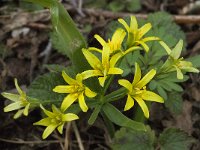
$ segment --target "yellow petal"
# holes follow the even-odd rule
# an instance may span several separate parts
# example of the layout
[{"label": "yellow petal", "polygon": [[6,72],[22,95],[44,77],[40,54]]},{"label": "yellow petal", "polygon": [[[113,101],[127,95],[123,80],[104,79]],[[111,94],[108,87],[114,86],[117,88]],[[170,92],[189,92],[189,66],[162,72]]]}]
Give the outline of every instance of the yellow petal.
[{"label": "yellow petal", "polygon": [[102,50],[98,48],[94,47],[89,47],[88,50],[91,51],[95,51],[101,53],[102,53]]},{"label": "yellow petal", "polygon": [[141,78],[141,70],[139,65],[137,64],[139,63],[135,63],[135,73],[134,78],[132,84],[133,86],[139,82]]},{"label": "yellow petal", "polygon": [[141,95],[142,99],[149,101],[159,102],[160,103],[164,103],[164,99],[157,94],[153,92],[149,91],[143,91]]},{"label": "yellow petal", "polygon": [[160,38],[156,37],[148,37],[144,38],[140,41],[146,42],[151,41],[160,40]]},{"label": "yellow petal", "polygon": [[81,93],[78,98],[79,104],[80,107],[83,112],[87,112],[88,108],[85,102],[85,101],[83,93]]},{"label": "yellow petal", "polygon": [[45,129],[43,133],[42,138],[45,139],[53,132],[58,125],[56,124],[52,124],[50,125]]},{"label": "yellow petal", "polygon": [[52,105],[52,112],[57,115],[60,115],[61,113],[61,111],[54,105]]},{"label": "yellow petal", "polygon": [[148,23],[146,24],[139,29],[138,32],[139,32],[138,39],[141,39],[152,27],[151,23]]},{"label": "yellow petal", "polygon": [[145,117],[148,118],[149,118],[149,111],[147,106],[143,100],[142,98],[138,97],[134,97],[134,98],[137,102],[141,108],[143,112]]},{"label": "yellow petal", "polygon": [[101,63],[99,59],[93,54],[87,50],[86,49],[82,49],[82,51],[85,57],[90,65],[93,69],[98,70],[103,68]]},{"label": "yellow petal", "polygon": [[95,34],[94,36],[101,45],[104,46],[106,44],[105,40],[101,37],[99,35]]},{"label": "yellow petal", "polygon": [[133,107],[134,105],[134,101],[130,95],[128,93],[128,97],[124,108],[124,111],[126,111]]},{"label": "yellow petal", "polygon": [[100,70],[87,70],[81,73],[82,74],[83,80],[87,79],[91,77],[100,76],[104,75],[103,74]]},{"label": "yellow petal", "polygon": [[2,96],[10,100],[15,102],[19,101],[20,95],[9,93],[4,92],[0,94],[2,95]]},{"label": "yellow petal", "polygon": [[122,74],[123,72],[123,70],[119,68],[109,68],[108,74]]},{"label": "yellow petal", "polygon": [[126,35],[126,33],[122,28],[118,28],[114,33],[112,37],[111,43],[112,42],[114,46],[114,50],[118,50],[121,49],[121,45]]},{"label": "yellow petal", "polygon": [[146,85],[146,84],[150,82],[155,75],[156,74],[156,70],[152,69],[153,70],[150,70],[138,83],[134,86],[140,89]]},{"label": "yellow petal", "polygon": [[76,80],[75,80],[70,77],[63,71],[62,70],[62,75],[65,81],[69,84],[75,84],[76,82]]},{"label": "yellow petal", "polygon": [[74,90],[74,86],[68,85],[58,85],[60,86],[56,86],[53,90],[54,92],[61,93],[72,93]]},{"label": "yellow petal", "polygon": [[47,110],[40,104],[40,107],[43,111],[48,117],[53,118],[57,115]]},{"label": "yellow petal", "polygon": [[142,48],[138,46],[134,46],[132,47],[131,47],[124,52],[124,56],[125,55],[136,50],[141,50]]},{"label": "yellow petal", "polygon": [[118,22],[122,24],[125,28],[127,31],[128,33],[130,30],[130,29],[127,23],[122,19],[118,19]]},{"label": "yellow petal", "polygon": [[107,78],[107,76],[103,76],[105,77],[99,77],[98,79],[101,86],[104,87],[104,84]]},{"label": "yellow petal", "polygon": [[167,44],[162,41],[158,42],[160,43],[162,47],[166,50],[166,51],[169,56],[171,52],[171,50],[168,46]]},{"label": "yellow petal", "polygon": [[61,111],[64,112],[67,108],[73,104],[78,97],[79,95],[75,93],[76,94],[68,94],[64,99],[61,105]]},{"label": "yellow petal", "polygon": [[141,41],[134,41],[137,43],[141,45],[142,45],[142,46],[147,53],[149,51],[149,47],[148,46],[145,42]]},{"label": "yellow petal", "polygon": [[62,117],[62,121],[66,122],[76,120],[80,118],[75,114],[71,113],[66,113],[68,114],[64,114]]},{"label": "yellow petal", "polygon": [[106,45],[104,45],[102,53],[102,64],[105,69],[108,70],[109,66],[110,50],[110,48],[107,43]]},{"label": "yellow petal", "polygon": [[180,70],[177,66],[174,65],[175,69],[176,67],[177,74],[177,78],[181,80],[182,78],[183,80],[183,73],[181,72],[181,68]]},{"label": "yellow petal", "polygon": [[90,98],[92,98],[96,96],[98,94],[92,91],[87,87],[85,87],[85,95]]},{"label": "yellow petal", "polygon": [[23,95],[24,93],[19,86],[18,83],[17,79],[15,78],[14,80],[15,86],[17,90],[20,95]]},{"label": "yellow petal", "polygon": [[118,80],[118,82],[119,84],[127,89],[128,89],[129,92],[132,92],[132,85],[129,81],[124,79],[122,79]]},{"label": "yellow petal", "polygon": [[4,108],[4,112],[8,112],[19,109],[23,107],[25,106],[23,106],[21,101],[17,102],[15,102],[10,104]]},{"label": "yellow petal", "polygon": [[63,133],[63,131],[64,123],[63,123],[57,127],[58,132],[61,134]]},{"label": "yellow petal", "polygon": [[170,54],[174,59],[178,59],[180,57],[183,46],[183,40],[179,40],[179,41],[176,45],[172,50]]},{"label": "yellow petal", "polygon": [[131,32],[136,33],[138,29],[138,25],[137,20],[135,16],[131,16],[130,25],[130,31],[128,32]]},{"label": "yellow petal", "polygon": [[123,54],[120,52],[119,52],[115,54],[111,57],[110,62],[110,66],[111,68],[115,67],[116,64],[121,57],[122,59]]},{"label": "yellow petal", "polygon": [[23,112],[24,115],[27,116],[28,116],[30,104],[29,102],[25,107],[24,111]]},{"label": "yellow petal", "polygon": [[14,117],[12,118],[17,119],[22,116],[24,109],[20,109],[22,110],[18,110],[17,113],[15,113]]},{"label": "yellow petal", "polygon": [[33,125],[47,126],[49,126],[51,123],[51,118],[48,117],[48,118],[41,119],[40,121],[33,123]]}]

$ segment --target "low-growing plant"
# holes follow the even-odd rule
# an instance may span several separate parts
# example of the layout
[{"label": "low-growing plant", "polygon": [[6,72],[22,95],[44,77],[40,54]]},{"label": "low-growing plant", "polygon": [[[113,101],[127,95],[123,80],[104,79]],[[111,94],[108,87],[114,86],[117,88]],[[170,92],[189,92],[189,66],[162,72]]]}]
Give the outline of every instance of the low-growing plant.
[{"label": "low-growing plant", "polygon": [[[169,104],[169,99],[173,102],[173,96],[169,96],[176,90],[180,96],[183,89],[178,84],[188,79],[187,72],[199,73],[199,70],[193,66],[191,62],[184,59],[181,55],[183,47],[183,40],[180,39],[173,47],[169,46],[160,37],[155,34],[148,34],[152,27],[152,23],[147,23],[139,27],[136,17],[132,16],[126,22],[123,18],[118,19],[119,26],[107,41],[97,34],[93,37],[100,43],[101,47],[88,47],[87,43],[62,5],[56,0],[27,0],[27,1],[36,3],[48,8],[50,10],[53,27],[53,43],[60,52],[68,57],[71,61],[72,65],[67,67],[56,65],[45,65],[51,72],[38,77],[31,84],[26,93],[20,88],[16,79],[14,80],[18,94],[3,92],[2,95],[13,102],[4,108],[4,112],[17,111],[13,118],[16,119],[23,115],[29,117],[29,112],[40,107],[46,116],[48,116],[33,124],[46,127],[41,138],[46,139],[56,128],[62,135],[64,126],[68,122],[79,119],[79,112],[92,112],[87,124],[92,125],[99,116],[103,118],[111,137],[114,137],[115,131],[114,124],[123,128],[115,134],[115,145],[111,146],[115,149],[122,149],[120,139],[124,138],[129,142],[126,146],[131,148],[130,144],[137,145],[134,139],[138,141],[137,137],[144,138],[147,140],[147,146],[153,147],[154,140],[148,138],[154,136],[153,132],[145,124],[145,118],[149,119],[149,109],[152,102],[163,103]],[[174,147],[169,144],[168,134],[172,137],[176,135],[185,140],[187,136],[178,130],[172,129],[164,132],[160,137],[161,149],[166,149],[165,146]],[[132,66],[129,66],[129,79],[123,73],[125,69],[123,64],[125,60],[131,62]],[[152,45],[159,44],[163,49],[154,49],[153,53],[161,53],[158,60],[152,53]],[[122,113],[131,109],[135,110],[133,118],[129,118]],[[114,101],[124,101],[123,110],[119,107],[113,104]],[[140,141],[142,145],[141,150],[147,147]],[[109,88],[111,84],[115,85],[114,89]],[[181,141],[176,143],[181,145]],[[51,106],[52,111],[48,110]]]}]

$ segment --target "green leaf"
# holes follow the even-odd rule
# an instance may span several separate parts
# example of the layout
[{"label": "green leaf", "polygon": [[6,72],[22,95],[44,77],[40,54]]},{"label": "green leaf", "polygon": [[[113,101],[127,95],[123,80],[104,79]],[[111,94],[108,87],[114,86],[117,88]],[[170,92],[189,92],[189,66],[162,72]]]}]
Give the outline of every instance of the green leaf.
[{"label": "green leaf", "polygon": [[64,85],[66,84],[63,79],[61,75],[62,74],[54,73],[48,73],[46,74],[45,74],[36,78],[31,84],[28,90],[27,95],[30,97],[34,98],[39,99],[41,104],[45,105],[46,104],[60,104],[63,99],[66,95],[67,94],[62,94],[53,92],[52,90],[55,86],[60,85]]},{"label": "green leaf", "polygon": [[126,0],[126,9],[131,12],[135,12],[140,10],[141,8],[141,1],[139,0]]},{"label": "green leaf", "polygon": [[118,125],[122,127],[124,127],[134,130],[140,130],[145,131],[146,129],[144,125],[145,124],[143,124],[139,122],[137,122],[128,118],[124,115],[117,109],[112,105],[108,103],[104,104],[102,108],[103,110],[103,111],[108,118],[109,120]]},{"label": "green leaf", "polygon": [[193,142],[193,139],[186,134],[185,132],[180,130],[181,129],[170,128],[168,129],[167,129],[160,135],[159,140],[159,145],[160,143],[161,150],[187,150],[189,149],[189,145]]},{"label": "green leaf", "polygon": [[109,3],[108,7],[111,11],[116,12],[122,11],[125,7],[125,4],[120,2],[121,1],[113,1]]},{"label": "green leaf", "polygon": [[200,55],[196,55],[196,56],[191,57],[187,59],[186,60],[186,61],[190,61],[193,65],[193,67],[200,68]]},{"label": "green leaf", "polygon": [[88,124],[91,125],[94,123],[97,118],[102,106],[103,105],[97,105],[91,115],[88,121]]},{"label": "green leaf", "polygon": [[[185,35],[183,31],[182,32],[180,28],[176,23],[175,24],[171,15],[165,12],[159,12],[155,13],[149,14],[146,23],[149,22],[152,24],[152,30],[149,31],[147,35],[156,36],[160,38],[162,40],[170,47],[174,47],[179,40],[182,39],[184,40],[184,43],[186,43],[185,40]],[[159,57],[161,57],[164,55],[166,55],[166,52],[162,46],[156,41],[157,42],[148,42],[152,44],[151,49],[149,55],[154,55],[150,58],[157,56],[156,57],[159,61]],[[185,49],[185,45],[184,48],[182,49]]]},{"label": "green leaf", "polygon": [[182,112],[183,100],[181,94],[182,93],[173,92],[168,94],[168,98],[165,102],[165,105],[170,111],[171,112],[175,114],[180,114]]},{"label": "green leaf", "polygon": [[113,140],[114,140],[112,145],[111,146],[113,150],[147,150],[154,150],[155,134],[152,130],[148,127],[146,132],[142,131],[134,131],[124,128],[122,128],[115,133],[115,136]]},{"label": "green leaf", "polygon": [[[75,71],[77,72],[81,72],[87,68],[89,68],[89,66],[87,62],[82,53],[81,49],[86,47],[86,43],[85,40],[81,34],[78,30],[75,24],[67,12],[62,4],[61,4],[56,0],[30,0],[26,0],[26,1],[35,3],[41,5],[50,9],[52,23],[54,28],[53,35],[55,36],[53,39],[58,42],[59,46],[56,46],[57,48],[59,47],[59,52],[68,56],[72,62],[72,63],[75,67]],[[55,45],[55,42],[53,42],[54,44]]]},{"label": "green leaf", "polygon": [[92,8],[94,9],[95,8],[104,8],[108,5],[107,4],[106,0],[94,0],[96,1],[92,0],[84,0],[83,3],[83,7],[86,8],[84,7],[89,8],[87,7]]},{"label": "green leaf", "polygon": [[49,71],[53,72],[62,73],[60,72],[64,71],[69,75],[72,77],[75,77],[75,73],[73,71],[73,67],[71,66],[64,67],[64,66],[56,64],[46,64],[43,66],[49,70]]}]

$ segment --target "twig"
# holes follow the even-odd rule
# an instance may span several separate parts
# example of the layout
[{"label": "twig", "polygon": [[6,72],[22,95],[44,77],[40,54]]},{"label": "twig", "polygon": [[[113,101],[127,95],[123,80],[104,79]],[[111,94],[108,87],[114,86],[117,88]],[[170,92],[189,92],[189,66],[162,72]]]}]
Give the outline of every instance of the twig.
[{"label": "twig", "polygon": [[[60,143],[60,140],[52,140],[38,141],[26,141],[19,139],[21,140],[12,140],[1,138],[0,137],[0,141],[7,142],[7,143],[20,144],[35,144],[50,143]],[[63,140],[62,142],[64,142]]]},{"label": "twig", "polygon": [[83,146],[81,138],[76,124],[75,122],[72,122],[72,126],[74,130],[76,138],[77,138],[77,140],[80,150],[84,150],[84,146]]},{"label": "twig", "polygon": [[[144,14],[135,14],[131,13],[117,12],[119,13],[104,10],[90,9],[83,9],[83,13],[84,12],[89,15],[92,15],[97,17],[101,15],[102,16],[106,17],[107,18],[112,18],[116,19],[114,18],[126,17],[132,15],[136,16],[138,18],[146,19],[148,15]],[[172,15],[173,18],[175,22],[182,24],[200,24],[200,15]]]},{"label": "twig", "polygon": [[71,122],[68,122],[66,126],[65,138],[64,142],[65,140],[64,145],[64,149],[67,150],[68,150],[69,144],[69,138],[71,125]]}]

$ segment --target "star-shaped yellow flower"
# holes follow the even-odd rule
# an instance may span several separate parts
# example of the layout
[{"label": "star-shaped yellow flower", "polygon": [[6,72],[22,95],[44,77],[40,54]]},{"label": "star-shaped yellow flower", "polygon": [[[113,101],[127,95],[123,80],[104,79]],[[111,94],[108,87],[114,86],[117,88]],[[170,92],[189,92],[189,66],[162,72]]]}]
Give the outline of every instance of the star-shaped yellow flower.
[{"label": "star-shaped yellow flower", "polygon": [[183,46],[183,40],[179,40],[179,41],[175,47],[171,50],[163,41],[160,41],[160,43],[165,49],[169,56],[167,60],[164,65],[163,65],[161,69],[165,72],[177,71],[177,78],[179,79],[183,79],[183,74],[181,70],[188,72],[200,73],[199,72],[199,70],[193,67],[192,63],[188,61],[184,61],[184,59],[183,57],[179,58],[180,57]]},{"label": "star-shaped yellow flower", "polygon": [[28,116],[28,112],[30,105],[30,104],[27,99],[26,93],[20,88],[18,84],[17,79],[14,79],[15,85],[16,88],[19,94],[15,94],[4,92],[2,93],[2,97],[3,96],[8,99],[14,102],[10,104],[4,108],[4,112],[8,112],[16,110],[18,110],[16,114],[14,115],[14,119],[15,119],[19,118],[23,113],[26,116]]},{"label": "star-shaped yellow flower", "polygon": [[43,133],[42,138],[45,139],[57,128],[57,129],[61,135],[63,132],[63,128],[66,122],[67,122],[79,119],[79,118],[76,114],[70,113],[64,114],[61,110],[56,107],[57,106],[52,105],[52,112],[51,112],[47,110],[41,105],[40,106],[41,108],[48,117],[41,120],[35,123],[34,124],[34,125],[47,126]]},{"label": "star-shaped yellow flower", "polygon": [[163,98],[156,94],[156,93],[146,90],[146,84],[150,82],[151,79],[155,76],[156,72],[157,71],[153,69],[151,70],[141,79],[141,70],[138,64],[136,62],[135,67],[135,75],[132,83],[131,84],[128,80],[122,79],[121,79],[117,82],[128,90],[128,96],[125,107],[124,106],[124,111],[128,110],[134,106],[134,99],[138,103],[144,113],[145,117],[148,118],[149,118],[149,111],[147,106],[144,101],[144,100],[149,101],[153,101],[157,102],[162,103],[164,102]]},{"label": "star-shaped yellow flower", "polygon": [[84,49],[82,50],[85,57],[90,65],[94,70],[89,70],[85,71],[82,73],[83,79],[86,79],[91,77],[98,76],[98,79],[101,86],[103,87],[106,80],[108,76],[108,75],[117,74],[122,74],[123,72],[123,70],[119,68],[115,67],[116,62],[117,64],[117,59],[114,58],[116,57],[110,58],[110,48],[107,44],[105,45],[104,46],[102,52],[102,61],[101,61],[93,54],[89,51],[90,50]]},{"label": "star-shaped yellow flower", "polygon": [[87,104],[86,106],[84,95],[90,98],[92,98],[96,96],[97,95],[96,93],[92,91],[82,83],[82,76],[81,74],[77,74],[76,76],[76,80],[71,78],[70,78],[63,70],[62,75],[64,79],[69,85],[59,85],[54,88],[53,91],[59,93],[69,93],[64,99],[61,105],[61,109],[63,112],[70,106],[78,99],[79,105],[83,112],[86,112],[88,109]]},{"label": "star-shaped yellow flower", "polygon": [[140,28],[138,28],[138,24],[135,16],[131,16],[130,21],[130,26],[124,21],[126,20],[120,19],[117,20],[124,26],[128,33],[127,45],[128,47],[129,48],[133,46],[136,46],[141,45],[147,53],[149,50],[149,48],[147,44],[146,43],[146,42],[155,40],[159,40],[159,38],[157,37],[151,36],[153,37],[147,37],[143,38],[143,37],[152,27],[153,26],[149,23],[146,24]]},{"label": "star-shaped yellow flower", "polygon": [[[96,34],[95,36],[94,36],[97,40],[102,46],[103,48],[106,44],[110,47],[109,51],[110,49],[110,53],[113,53],[117,51],[120,51],[122,46],[122,43],[126,35],[126,33],[122,28],[118,28],[114,33],[111,39],[111,41],[109,38],[107,43],[103,38]],[[90,47],[89,50],[93,50],[97,51],[101,53],[102,51],[103,50],[94,47]]]}]

